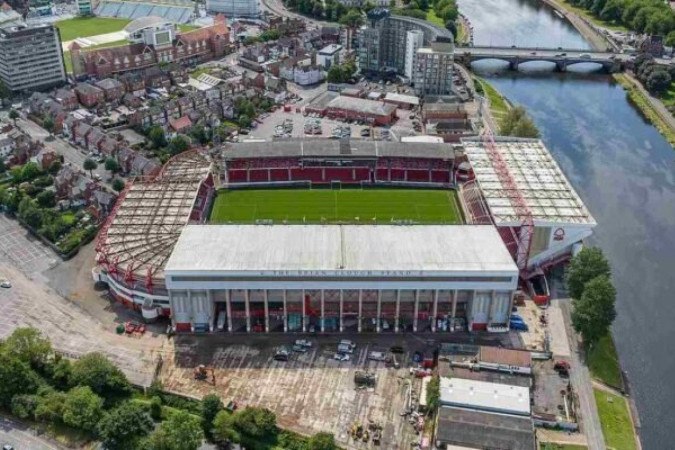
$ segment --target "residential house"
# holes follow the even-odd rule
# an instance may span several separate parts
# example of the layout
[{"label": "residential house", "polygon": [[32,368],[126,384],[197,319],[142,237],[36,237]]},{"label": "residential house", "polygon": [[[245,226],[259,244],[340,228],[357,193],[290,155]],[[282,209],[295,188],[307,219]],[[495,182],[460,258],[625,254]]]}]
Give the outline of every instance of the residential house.
[{"label": "residential house", "polygon": [[163,109],[168,120],[180,118],[181,114],[180,109],[177,99],[171,99],[163,104]]},{"label": "residential house", "polygon": [[88,124],[83,122],[79,122],[73,127],[72,132],[72,140],[78,145],[82,147],[86,147],[87,145],[86,138],[93,128]]},{"label": "residential house", "polygon": [[105,137],[105,133],[101,128],[97,127],[92,127],[91,131],[87,135],[85,139],[87,149],[91,152],[97,153],[99,152],[98,148],[99,144]]},{"label": "residential house", "polygon": [[98,189],[93,192],[93,197],[91,203],[89,207],[89,212],[95,217],[100,220],[108,215],[112,210],[116,202],[117,196],[100,189]]},{"label": "residential house", "polygon": [[58,154],[52,149],[42,148],[35,157],[37,163],[42,170],[48,170],[54,161],[58,160],[59,158]]},{"label": "residential house", "polygon": [[130,72],[132,73],[125,73],[119,77],[120,81],[124,84],[126,92],[139,97],[145,94],[146,85],[145,84],[145,80],[140,73]]},{"label": "residential house", "polygon": [[138,96],[131,93],[126,93],[122,99],[122,104],[130,108],[140,108],[142,105],[142,101]]},{"label": "residential house", "polygon": [[119,81],[115,79],[111,78],[107,78],[97,82],[95,85],[104,92],[105,100],[108,102],[119,102],[125,94],[125,89],[123,84]]},{"label": "residential house", "polygon": [[177,133],[187,133],[192,126],[192,122],[188,116],[183,116],[177,119],[170,119],[169,122],[171,129]]},{"label": "residential house", "polygon": [[104,102],[105,98],[104,92],[100,89],[88,83],[83,82],[77,84],[75,88],[75,93],[76,93],[80,103],[86,107],[91,108],[96,106]]},{"label": "residential house", "polygon": [[194,104],[192,100],[189,96],[178,97],[177,101],[180,115],[185,116],[189,114],[190,112],[194,111]]},{"label": "residential house", "polygon": [[103,139],[98,143],[98,151],[103,155],[107,157],[113,156],[123,143],[120,141],[110,136],[105,135]]},{"label": "residential house", "polygon": [[60,88],[56,91],[54,95],[55,100],[66,110],[73,110],[79,108],[79,103],[78,98],[75,92],[71,89]]}]

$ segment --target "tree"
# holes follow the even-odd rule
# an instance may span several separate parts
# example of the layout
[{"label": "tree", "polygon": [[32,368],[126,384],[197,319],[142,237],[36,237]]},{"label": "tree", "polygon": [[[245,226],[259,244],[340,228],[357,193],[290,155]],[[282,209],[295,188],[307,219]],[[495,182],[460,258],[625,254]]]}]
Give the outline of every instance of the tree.
[{"label": "tree", "polygon": [[36,229],[40,228],[43,222],[43,213],[38,209],[31,204],[22,212],[18,215],[30,226]]},{"label": "tree", "polygon": [[539,133],[531,118],[527,114],[526,110],[521,106],[517,106],[510,109],[500,123],[500,133],[507,136],[526,137],[534,138],[539,136]]},{"label": "tree", "polygon": [[9,112],[8,116],[13,122],[16,126],[16,122],[20,115],[15,109],[11,109]]},{"label": "tree", "polygon": [[207,437],[211,437],[211,430],[213,426],[213,422],[217,414],[224,408],[221,399],[217,395],[209,394],[202,399],[201,404],[202,427],[204,432]]},{"label": "tree", "polygon": [[358,9],[352,8],[338,20],[340,24],[352,28],[357,28],[364,24],[364,20],[363,15]]},{"label": "tree", "polygon": [[148,137],[152,143],[155,148],[159,148],[166,147],[167,143],[164,131],[160,126],[153,126],[148,133]]},{"label": "tree", "polygon": [[155,432],[151,435],[148,443],[151,450],[197,450],[201,444],[204,437],[200,422],[198,418],[184,411],[180,411],[171,415],[166,421],[162,422]]},{"label": "tree", "polygon": [[601,249],[596,247],[584,247],[577,255],[573,257],[566,273],[567,286],[570,297],[576,299],[580,299],[584,289],[585,284],[592,279],[603,275],[610,278],[611,272],[609,264]]},{"label": "tree", "polygon": [[609,328],[614,320],[616,316],[615,304],[616,292],[609,278],[605,275],[600,275],[586,283],[580,299],[574,299],[573,304],[574,308],[571,315],[573,325],[575,330],[581,334],[586,344],[590,346],[609,332]]},{"label": "tree", "polygon": [[58,160],[54,160],[50,165],[48,169],[48,172],[53,175],[55,175],[61,170],[62,166],[62,162]]},{"label": "tree", "polygon": [[451,32],[453,36],[454,40],[455,38],[456,40],[458,31],[456,23],[454,20],[450,20],[445,22],[445,28]]},{"label": "tree", "polygon": [[162,412],[162,401],[160,396],[156,395],[152,397],[150,404],[150,414],[152,418],[157,421],[161,420]]},{"label": "tree", "polygon": [[668,33],[665,39],[664,44],[669,47],[674,47],[675,45],[675,30],[673,30]]},{"label": "tree", "polygon": [[670,87],[671,81],[671,77],[668,71],[664,68],[659,68],[655,70],[648,76],[646,80],[645,87],[652,93],[658,94],[666,91]]},{"label": "tree", "polygon": [[112,187],[116,192],[120,192],[124,189],[125,185],[125,183],[122,179],[118,178],[115,178],[112,182]]},{"label": "tree", "polygon": [[273,412],[266,408],[254,407],[247,407],[235,414],[233,423],[235,428],[243,435],[251,438],[258,439],[277,433],[276,421],[276,417]]},{"label": "tree", "polygon": [[11,94],[11,92],[4,83],[4,82],[0,80],[0,100],[4,100],[10,98]]},{"label": "tree", "polygon": [[116,173],[120,170],[120,166],[116,159],[115,159],[111,157],[105,159],[104,168],[111,173],[111,175]]},{"label": "tree", "polygon": [[238,122],[239,126],[243,128],[247,128],[251,126],[252,122],[252,121],[251,117],[245,114],[241,114],[238,118]]},{"label": "tree", "polygon": [[53,208],[56,204],[56,199],[54,191],[50,190],[46,190],[36,195],[37,204],[44,208]]},{"label": "tree", "polygon": [[205,129],[203,125],[196,125],[192,127],[192,128],[189,134],[194,139],[198,142],[203,145],[207,144],[209,142],[209,138],[208,134]]},{"label": "tree", "polygon": [[6,166],[4,160],[0,159],[0,174],[4,174],[6,171]]},{"label": "tree", "polygon": [[63,422],[70,426],[88,431],[94,431],[103,414],[103,400],[97,395],[88,386],[74,387],[67,393],[63,408]]},{"label": "tree", "polygon": [[61,422],[63,417],[63,409],[67,394],[50,389],[38,396],[37,405],[35,411],[35,419],[43,422],[50,423]]},{"label": "tree", "polygon": [[239,433],[235,428],[234,421],[235,414],[231,414],[223,409],[216,416],[213,422],[212,433],[212,437],[216,443],[223,445],[234,442],[237,443],[241,441],[241,437]]},{"label": "tree", "polygon": [[181,153],[189,149],[189,142],[188,138],[182,135],[177,135],[179,136],[174,137],[169,144],[169,152],[174,155]]},{"label": "tree", "polygon": [[71,385],[76,386],[87,386],[91,388],[93,392],[107,399],[123,396],[128,396],[131,392],[131,387],[125,375],[116,367],[103,355],[99,353],[89,353],[72,364],[70,380]]},{"label": "tree", "polygon": [[14,330],[10,336],[5,340],[2,348],[4,352],[23,361],[35,369],[42,369],[54,355],[50,341],[41,334],[37,329],[28,327],[22,327]]},{"label": "tree", "polygon": [[10,408],[12,398],[16,395],[34,393],[38,384],[38,377],[28,364],[16,357],[3,352],[0,355],[0,405]]},{"label": "tree", "polygon": [[98,434],[105,448],[109,450],[123,450],[135,448],[138,440],[142,437],[148,435],[153,428],[153,420],[144,410],[140,405],[130,402],[124,402],[120,407],[105,415],[98,424]]},{"label": "tree", "polygon": [[44,129],[48,131],[50,135],[51,136],[54,130],[55,124],[53,118],[50,116],[46,116],[48,117],[45,117],[42,124]]},{"label": "tree", "polygon": [[83,163],[83,168],[88,171],[89,171],[91,177],[93,178],[93,170],[95,170],[98,166],[98,165],[94,160],[90,158],[86,158]]},{"label": "tree", "polygon": [[20,170],[20,177],[21,177],[20,181],[31,181],[41,175],[42,175],[42,171],[38,165],[34,162],[27,162]]},{"label": "tree", "polygon": [[34,395],[20,394],[22,395],[16,395],[12,398],[11,403],[11,410],[12,414],[22,419],[32,419],[34,416],[38,401],[37,397]]},{"label": "tree", "polygon": [[320,432],[313,435],[309,440],[307,444],[307,450],[335,450],[338,448],[335,442],[333,433]]}]

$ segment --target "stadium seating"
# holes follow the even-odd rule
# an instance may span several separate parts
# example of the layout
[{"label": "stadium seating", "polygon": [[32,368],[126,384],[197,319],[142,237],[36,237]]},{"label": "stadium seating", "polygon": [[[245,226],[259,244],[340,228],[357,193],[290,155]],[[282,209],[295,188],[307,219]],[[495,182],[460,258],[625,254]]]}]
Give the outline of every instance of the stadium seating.
[{"label": "stadium seating", "polygon": [[289,181],[289,169],[270,169],[270,181],[274,182],[278,182]]},{"label": "stadium seating", "polygon": [[249,171],[249,181],[252,182],[268,182],[270,181],[269,177],[269,173],[268,169],[252,169],[250,170]]},{"label": "stadium seating", "polygon": [[131,19],[136,19],[141,17],[152,16],[162,17],[173,22],[183,24],[191,22],[194,9],[191,2],[174,1],[146,2],[107,0],[102,0],[95,9],[95,15],[103,17],[113,17]]}]

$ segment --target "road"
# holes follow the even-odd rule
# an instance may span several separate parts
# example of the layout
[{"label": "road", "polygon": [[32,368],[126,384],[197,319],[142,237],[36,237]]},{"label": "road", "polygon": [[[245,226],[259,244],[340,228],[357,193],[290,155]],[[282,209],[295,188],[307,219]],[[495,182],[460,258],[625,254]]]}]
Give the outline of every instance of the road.
[{"label": "road", "polygon": [[0,416],[0,445],[9,445],[13,446],[15,450],[59,450],[64,449],[64,447],[37,436],[33,430],[26,425],[15,420]]},{"label": "road", "polygon": [[[30,135],[33,139],[44,143],[45,147],[56,151],[58,155],[63,155],[65,162],[70,163],[73,168],[82,170],[84,161],[88,157],[84,151],[76,147],[61,137],[55,137],[48,139],[49,133],[34,122],[20,117],[17,121],[17,126]],[[110,190],[112,190],[111,184],[104,180],[108,180],[110,174],[105,169],[101,162],[93,173],[99,175],[102,181],[100,183]]]}]

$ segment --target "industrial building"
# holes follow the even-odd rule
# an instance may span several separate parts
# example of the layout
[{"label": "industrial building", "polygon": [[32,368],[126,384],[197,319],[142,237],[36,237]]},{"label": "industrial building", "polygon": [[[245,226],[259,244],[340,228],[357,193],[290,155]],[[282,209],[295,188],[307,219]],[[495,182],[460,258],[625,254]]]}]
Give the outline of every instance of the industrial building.
[{"label": "industrial building", "polygon": [[[193,151],[173,157],[154,180],[139,179],[124,190],[98,237],[94,280],[106,282],[113,297],[148,316],[166,314],[179,331],[340,331],[383,332],[507,331],[513,293],[520,279],[532,280],[548,267],[570,256],[596,224],[540,140],[510,138],[491,142],[469,139],[456,146],[439,143],[411,143],[314,139],[256,143],[233,143],[208,155]],[[254,186],[312,186],[337,182],[348,184],[456,188],[467,225],[440,226],[404,225],[204,225],[215,189]],[[525,372],[529,363],[517,355],[484,355],[485,362],[498,368],[507,363]],[[469,181],[457,182],[458,171],[469,169]]]},{"label": "industrial building", "polygon": [[15,92],[41,90],[51,88],[63,84],[66,80],[66,75],[60,36],[57,28],[50,24],[28,25],[22,23],[8,22],[9,26],[0,26],[0,79],[8,89]]},{"label": "industrial building", "polygon": [[314,113],[331,118],[338,118],[352,120],[362,120],[374,125],[389,125],[396,120],[396,113],[397,107],[393,104],[341,95],[331,91],[327,91],[312,101],[312,103],[306,106],[305,111],[309,113]]},{"label": "industrial building", "polygon": [[258,18],[260,15],[260,0],[206,0],[206,10],[213,13],[221,13],[230,18]]}]

